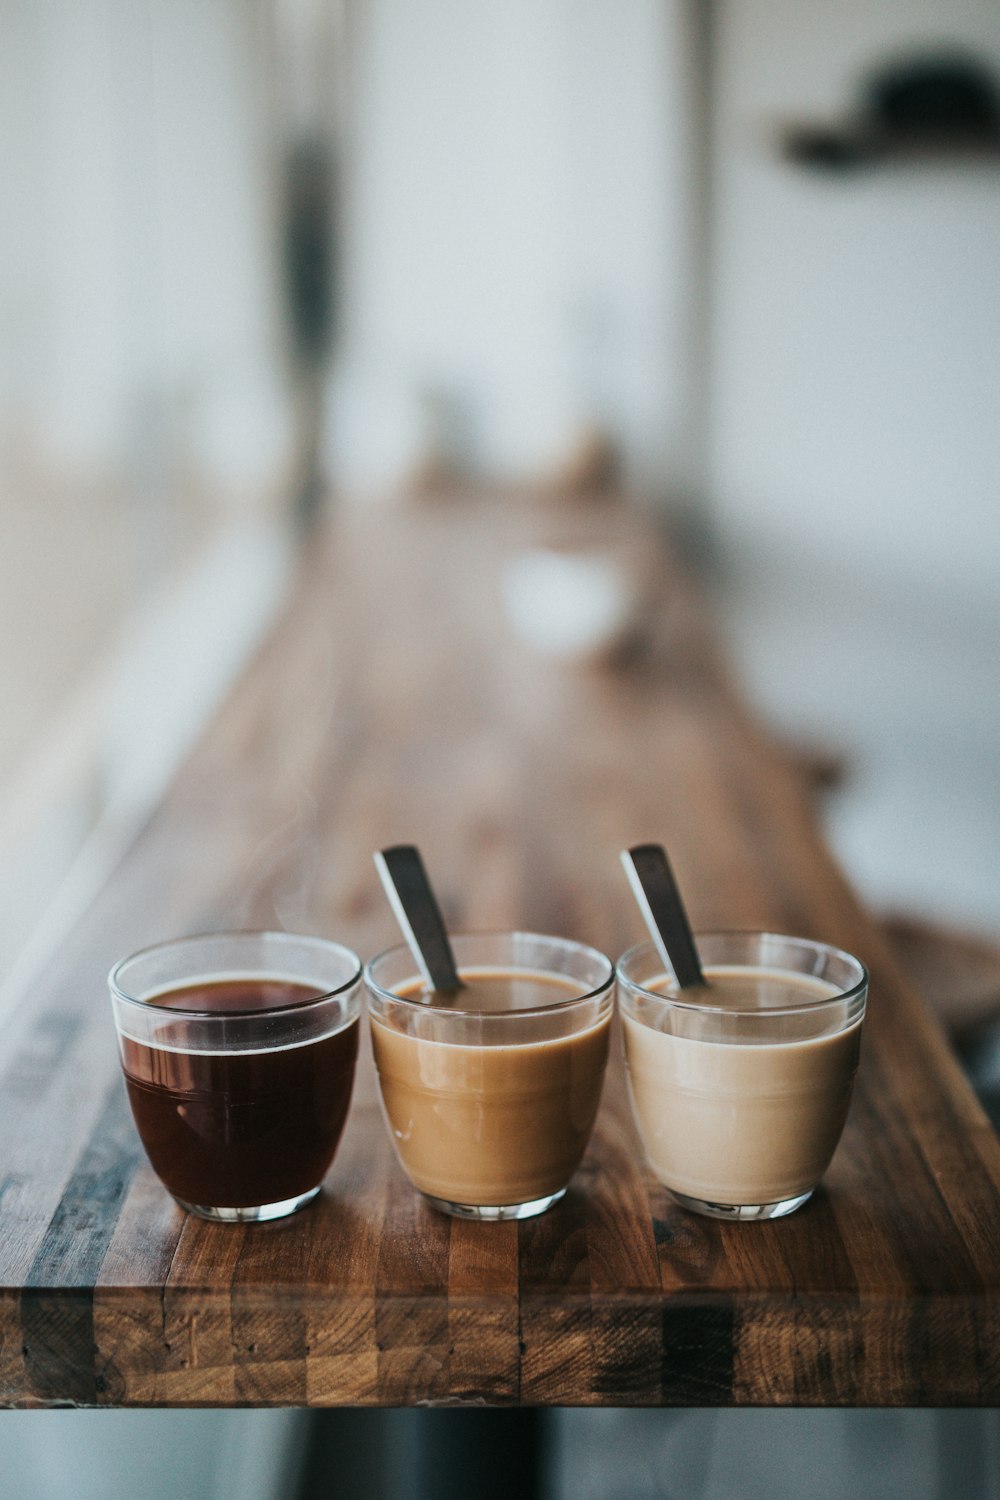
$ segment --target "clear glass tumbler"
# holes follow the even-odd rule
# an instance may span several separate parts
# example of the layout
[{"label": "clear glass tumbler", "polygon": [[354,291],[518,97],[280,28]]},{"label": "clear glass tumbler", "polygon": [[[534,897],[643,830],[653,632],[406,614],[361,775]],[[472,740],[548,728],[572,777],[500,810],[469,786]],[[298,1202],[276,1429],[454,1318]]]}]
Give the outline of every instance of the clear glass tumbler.
[{"label": "clear glass tumbler", "polygon": [[811,940],[754,932],[716,932],[696,936],[708,987],[680,991],[651,942],[632,947],[616,965],[630,1093],[639,1132],[654,1174],[684,1208],[726,1220],[770,1219],[791,1213],[809,1198],[830,1162],[846,1120],[858,1058],[868,979],[864,966],[848,953]]},{"label": "clear glass tumbler", "polygon": [[315,1196],[337,1148],[349,1105],[358,1045],[362,966],[353,951],[326,940],[280,932],[248,932],[200,936],[159,944],[123,960],[110,971],[109,982],[124,1077],[135,1124],[154,1171],[183,1208],[210,1220],[266,1221],[290,1214]]},{"label": "clear glass tumbler", "polygon": [[560,938],[517,932],[454,936],[453,947],[459,974],[467,986],[448,999],[428,996],[408,948],[399,946],[372,959],[365,971],[373,1048],[385,1118],[403,1171],[434,1207],[452,1215],[479,1220],[519,1219],[539,1214],[561,1198],[586,1149],[596,1117],[608,1054],[614,970],[608,957],[593,948]]}]

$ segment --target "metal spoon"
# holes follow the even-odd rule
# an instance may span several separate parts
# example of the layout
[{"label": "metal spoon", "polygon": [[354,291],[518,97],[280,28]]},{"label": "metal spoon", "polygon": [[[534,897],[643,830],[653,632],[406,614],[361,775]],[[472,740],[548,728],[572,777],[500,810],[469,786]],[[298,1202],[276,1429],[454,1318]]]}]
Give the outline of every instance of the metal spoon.
[{"label": "metal spoon", "polygon": [[672,970],[680,989],[707,986],[680,893],[664,849],[661,845],[645,844],[621,851],[620,859],[653,941],[666,967]]},{"label": "metal spoon", "polygon": [[411,845],[399,845],[376,852],[373,858],[387,896],[426,985],[435,992],[452,993],[464,987],[458,975],[445,926],[418,849]]}]

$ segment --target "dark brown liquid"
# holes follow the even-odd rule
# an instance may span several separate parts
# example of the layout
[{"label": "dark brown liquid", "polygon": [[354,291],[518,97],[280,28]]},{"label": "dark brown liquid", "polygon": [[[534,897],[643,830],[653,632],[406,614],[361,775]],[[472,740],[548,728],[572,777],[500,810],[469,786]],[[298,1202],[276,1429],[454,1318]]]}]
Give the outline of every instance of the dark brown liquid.
[{"label": "dark brown liquid", "polygon": [[[184,1050],[184,1022],[179,1019],[175,1035],[167,1026],[157,1047],[121,1036],[123,1070],[134,1119],[151,1164],[169,1191],[185,1203],[211,1207],[248,1207],[281,1202],[315,1189],[330,1165],[343,1128],[350,1099],[358,1042],[356,1020],[330,1035],[270,1051],[201,1052]],[[282,979],[234,979],[186,985],[154,997],[157,1006],[219,1014],[270,1009],[316,998],[314,988]]]}]

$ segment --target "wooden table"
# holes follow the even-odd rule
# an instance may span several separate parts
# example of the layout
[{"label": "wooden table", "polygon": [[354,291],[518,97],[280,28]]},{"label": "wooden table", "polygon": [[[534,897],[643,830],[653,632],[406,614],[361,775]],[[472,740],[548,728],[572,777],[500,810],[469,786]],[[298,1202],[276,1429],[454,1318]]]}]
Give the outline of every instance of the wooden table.
[{"label": "wooden table", "polygon": [[[535,660],[504,631],[497,605],[497,566],[508,551],[550,523],[537,510],[458,501],[347,516],[331,534],[310,540],[287,611],[106,888],[48,965],[8,1043],[0,1092],[0,1392],[7,1405],[732,1404],[989,1404],[1000,1396],[1000,1147],[941,1036],[824,848],[804,777],[748,716],[721,666],[691,584],[663,559],[656,640],[619,669],[562,669]],[[144,1164],[120,1080],[104,977],[113,958],[160,937],[220,927],[281,925],[340,938],[366,956],[395,940],[394,925],[372,868],[372,848],[403,839],[421,844],[453,927],[518,926],[582,937],[615,955],[642,935],[616,856],[631,841],[667,842],[698,926],[758,927],[822,937],[858,953],[873,976],[863,1062],[847,1131],[821,1190],[788,1221],[730,1226],[680,1212],[644,1170],[616,1060],[590,1151],[565,1201],[538,1220],[485,1226],[449,1220],[425,1208],[395,1165],[378,1110],[366,1053],[344,1139],[320,1200],[293,1219],[269,1226],[215,1226],[181,1214]]]}]

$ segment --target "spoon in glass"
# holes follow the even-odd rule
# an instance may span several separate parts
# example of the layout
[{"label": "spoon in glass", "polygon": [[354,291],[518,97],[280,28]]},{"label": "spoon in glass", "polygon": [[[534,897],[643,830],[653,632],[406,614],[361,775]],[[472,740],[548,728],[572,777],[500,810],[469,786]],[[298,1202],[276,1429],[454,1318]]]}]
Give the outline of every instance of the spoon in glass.
[{"label": "spoon in glass", "polygon": [[621,851],[620,859],[655,946],[666,968],[672,971],[679,988],[708,987],[701,965],[681,896],[664,848],[657,844],[643,844]]},{"label": "spoon in glass", "polygon": [[376,852],[373,858],[387,896],[426,986],[436,993],[451,994],[464,987],[458,974],[444,922],[418,849],[411,845],[397,845]]}]

